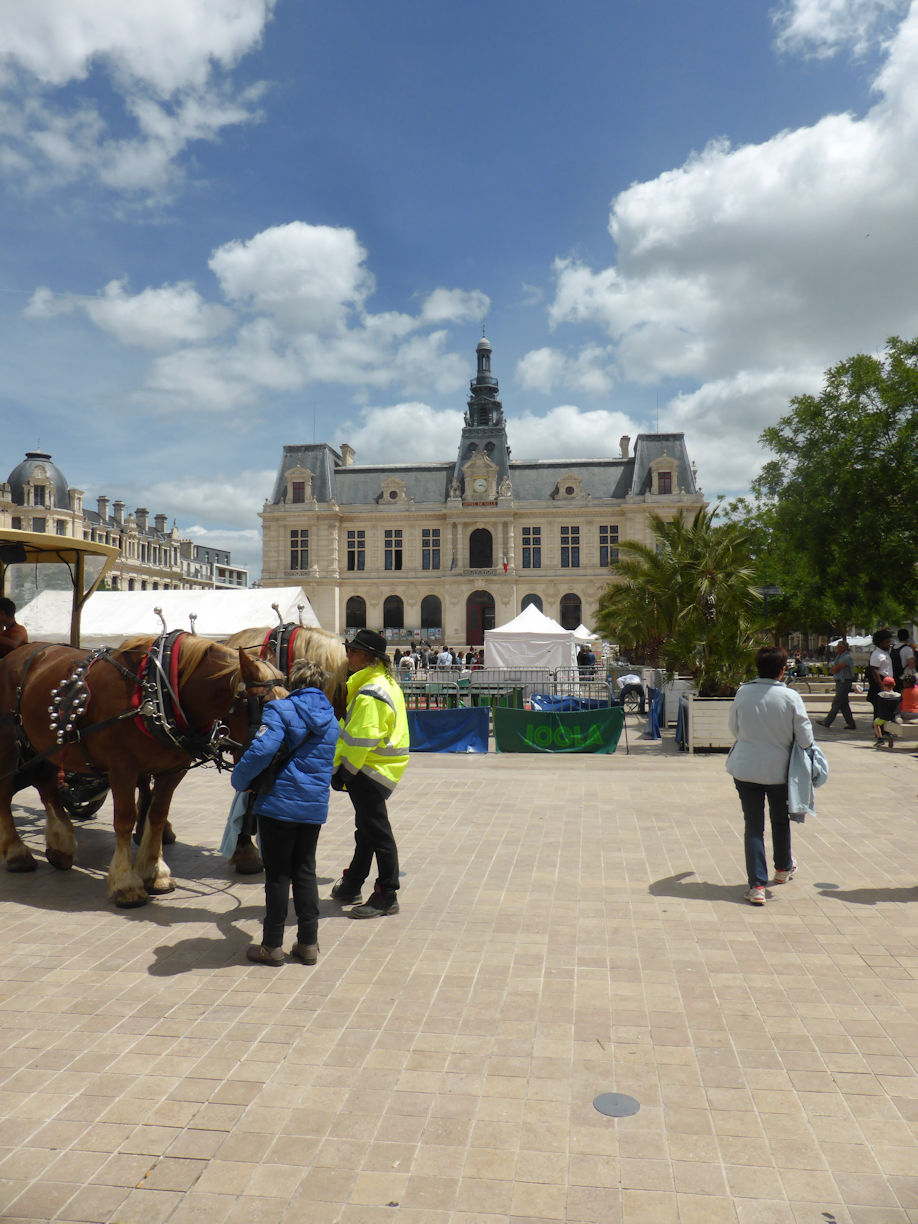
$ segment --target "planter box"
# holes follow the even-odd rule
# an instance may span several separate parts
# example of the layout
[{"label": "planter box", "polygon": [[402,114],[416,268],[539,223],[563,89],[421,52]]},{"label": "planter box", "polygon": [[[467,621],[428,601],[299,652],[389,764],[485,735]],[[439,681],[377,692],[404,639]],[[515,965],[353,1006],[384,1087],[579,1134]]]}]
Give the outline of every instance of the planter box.
[{"label": "planter box", "polygon": [[733,698],[703,698],[693,693],[685,695],[688,705],[688,750],[692,752],[711,749],[728,750],[733,746],[734,739],[728,727],[728,716]]}]

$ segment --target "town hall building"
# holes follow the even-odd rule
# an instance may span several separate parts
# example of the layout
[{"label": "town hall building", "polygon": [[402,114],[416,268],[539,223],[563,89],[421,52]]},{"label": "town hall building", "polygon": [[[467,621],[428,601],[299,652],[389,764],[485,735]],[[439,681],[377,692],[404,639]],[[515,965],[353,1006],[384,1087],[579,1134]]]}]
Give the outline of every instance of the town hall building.
[{"label": "town hall building", "polygon": [[618,545],[623,539],[650,543],[649,515],[690,517],[704,504],[681,433],[656,433],[620,438],[618,458],[558,459],[522,463],[511,458],[498,382],[491,369],[492,346],[484,336],[477,345],[477,365],[455,459],[441,462],[362,464],[350,445],[286,444],[272,493],[262,508],[263,586],[302,584],[323,627],[348,636],[360,627],[381,628],[395,645],[414,637],[456,645],[480,645],[485,630],[508,621],[531,603],[569,629],[592,620],[602,591],[614,579]]}]

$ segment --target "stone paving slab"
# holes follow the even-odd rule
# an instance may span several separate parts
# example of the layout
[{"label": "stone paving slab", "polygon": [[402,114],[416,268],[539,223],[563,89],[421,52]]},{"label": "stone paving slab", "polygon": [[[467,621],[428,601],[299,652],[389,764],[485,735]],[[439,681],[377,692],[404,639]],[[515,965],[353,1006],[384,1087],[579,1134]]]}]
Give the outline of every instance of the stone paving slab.
[{"label": "stone paving slab", "polygon": [[[104,877],[112,845],[109,809],[78,829],[78,863],[70,873],[0,874],[0,1027],[0,1220],[112,1224],[505,1224],[904,1224],[918,1221],[918,882],[915,875],[918,761],[909,751],[877,754],[864,735],[823,735],[833,774],[820,794],[820,815],[794,831],[800,873],[760,910],[743,903],[742,818],[722,754],[688,756],[637,738],[631,723],[631,756],[417,756],[391,805],[404,871],[401,914],[361,923],[324,900],[317,967],[248,965],[244,948],[261,931],[262,882],[232,875],[217,851],[230,795],[227,776],[195,770],[178,790],[173,813],[180,842],[167,852],[179,889],[138,911],[116,911],[105,900]],[[318,843],[323,897],[349,856],[353,815],[346,796],[333,795],[331,817]],[[33,850],[42,846],[42,815],[35,792],[23,792],[17,815]],[[592,1106],[603,1091],[630,1094],[642,1107],[632,1118],[609,1119]]]}]

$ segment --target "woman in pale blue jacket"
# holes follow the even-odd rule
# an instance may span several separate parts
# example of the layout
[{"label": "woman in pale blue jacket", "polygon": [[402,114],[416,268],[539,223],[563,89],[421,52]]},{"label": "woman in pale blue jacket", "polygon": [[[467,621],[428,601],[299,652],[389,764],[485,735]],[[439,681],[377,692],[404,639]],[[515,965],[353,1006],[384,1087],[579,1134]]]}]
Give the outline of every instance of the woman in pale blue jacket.
[{"label": "woman in pale blue jacket", "polygon": [[795,741],[805,750],[814,743],[812,728],[802,698],[783,683],[788,655],[782,648],[767,646],[756,653],[757,678],[739,688],[729,714],[729,727],[736,741],[728,755],[726,769],[733,777],[739,795],[745,822],[745,853],[748,882],[747,900],[754,905],[765,905],[768,873],[764,841],[764,810],[767,797],[771,825],[776,884],[785,884],[796,872],[796,863],[792,856],[788,803],[788,769],[792,747]]}]

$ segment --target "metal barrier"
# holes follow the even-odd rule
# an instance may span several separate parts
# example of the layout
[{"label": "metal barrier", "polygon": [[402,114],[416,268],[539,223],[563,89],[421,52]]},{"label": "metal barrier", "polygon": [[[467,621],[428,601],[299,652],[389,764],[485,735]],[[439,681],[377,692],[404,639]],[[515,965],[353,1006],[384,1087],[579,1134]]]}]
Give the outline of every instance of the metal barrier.
[{"label": "metal barrier", "polygon": [[488,668],[464,672],[460,675],[447,669],[430,669],[414,676],[399,675],[398,679],[406,700],[406,706],[411,709],[448,709],[461,707],[500,706],[522,709],[534,694],[550,697],[567,697],[607,705],[618,704],[608,682],[602,678],[584,679],[577,668],[552,669]]}]

